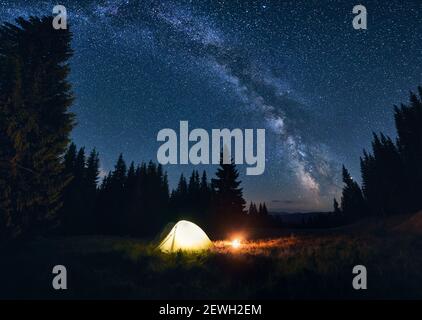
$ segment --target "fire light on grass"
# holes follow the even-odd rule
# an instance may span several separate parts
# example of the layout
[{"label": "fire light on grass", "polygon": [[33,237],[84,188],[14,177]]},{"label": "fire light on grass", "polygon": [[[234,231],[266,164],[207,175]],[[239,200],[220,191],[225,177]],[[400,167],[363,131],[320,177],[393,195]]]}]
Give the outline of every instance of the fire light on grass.
[{"label": "fire light on grass", "polygon": [[239,239],[234,239],[231,244],[234,249],[235,249],[239,248],[241,244]]},{"label": "fire light on grass", "polygon": [[213,251],[220,253],[231,254],[229,253],[260,255],[264,254],[265,255],[273,252],[282,250],[283,251],[288,250],[294,245],[298,243],[296,237],[288,236],[290,237],[285,237],[269,239],[252,240],[248,240],[237,238],[232,239],[234,240],[229,240],[213,241]]}]

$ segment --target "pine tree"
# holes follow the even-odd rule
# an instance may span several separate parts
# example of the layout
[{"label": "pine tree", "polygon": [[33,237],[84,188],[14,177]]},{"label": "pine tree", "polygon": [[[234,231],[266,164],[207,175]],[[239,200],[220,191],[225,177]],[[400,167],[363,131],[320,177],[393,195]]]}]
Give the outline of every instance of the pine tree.
[{"label": "pine tree", "polygon": [[109,232],[111,221],[111,213],[110,206],[111,200],[110,198],[112,194],[111,191],[111,172],[108,172],[104,177],[100,185],[98,192],[97,200],[94,213],[95,219],[95,229],[97,234],[108,234]]},{"label": "pine tree", "polygon": [[134,236],[144,236],[151,229],[149,223],[149,219],[148,205],[147,192],[148,186],[147,167],[146,163],[141,163],[136,169],[135,173],[136,181],[135,188],[129,211],[130,226],[129,227],[129,233]]},{"label": "pine tree", "polygon": [[127,167],[122,154],[120,154],[113,171],[105,178],[101,186],[99,199],[100,205],[98,206],[96,216],[99,221],[99,226],[100,224],[102,233],[107,234],[123,235],[125,230],[126,223],[125,198],[124,188],[126,183],[127,175]]},{"label": "pine tree", "polygon": [[166,219],[165,223],[168,223],[168,221],[172,221],[168,219],[169,215],[169,206],[170,196],[169,187],[168,176],[166,172],[161,176],[160,193],[161,209],[162,211],[167,213],[166,215]]},{"label": "pine tree", "polygon": [[411,211],[422,209],[422,165],[421,167],[422,159],[422,87],[418,87],[418,92],[419,96],[414,93],[410,92],[410,105],[404,105],[402,104],[400,108],[396,106],[394,115],[398,138],[398,148],[404,164],[407,189],[407,197],[401,200],[404,207],[402,210]]},{"label": "pine tree", "polygon": [[120,154],[111,177],[111,182],[114,187],[121,189],[123,189],[127,176],[127,167],[122,154]]},{"label": "pine tree", "polygon": [[259,218],[259,225],[262,227],[267,226],[269,222],[269,218],[268,211],[266,207],[265,203],[260,203],[259,206],[258,214]]},{"label": "pine tree", "polygon": [[99,156],[98,152],[94,149],[93,149],[90,154],[87,160],[87,165],[85,177],[86,181],[86,186],[91,197],[91,194],[95,199],[95,194],[97,189],[99,178],[100,169],[98,168],[100,167]]},{"label": "pine tree", "polygon": [[80,229],[85,212],[84,182],[85,180],[85,157],[84,148],[77,150],[76,146],[72,143],[64,156],[65,168],[64,172],[71,177],[70,181],[63,191],[63,206],[59,212],[59,218],[61,227],[61,231],[65,234],[80,234],[82,230]]},{"label": "pine tree", "polygon": [[73,194],[72,205],[73,203],[73,209],[69,216],[69,224],[70,228],[69,233],[74,234],[82,234],[86,232],[86,205],[87,201],[86,186],[86,175],[85,177],[86,169],[86,162],[85,151],[84,147],[79,149],[76,159],[74,173],[74,178],[72,182]]},{"label": "pine tree", "polygon": [[182,173],[181,175],[177,186],[175,196],[176,194],[176,206],[178,209],[180,211],[186,208],[188,197],[188,185],[186,179]]},{"label": "pine tree", "polygon": [[64,159],[64,167],[65,165],[64,171],[69,175],[73,175],[75,168],[77,152],[77,148],[75,144],[73,143],[72,142],[69,146],[69,147],[65,154]]},{"label": "pine tree", "polygon": [[209,203],[211,196],[211,187],[209,183],[208,182],[207,174],[205,170],[204,170],[201,177],[200,186],[200,190],[201,206],[203,209],[207,207],[209,204]]},{"label": "pine tree", "polygon": [[182,201],[185,201],[187,197],[188,189],[188,187],[187,182],[183,174],[181,174],[179,182],[177,188],[177,192]]},{"label": "pine tree", "polygon": [[199,193],[199,202],[198,209],[201,215],[200,220],[201,225],[209,225],[210,221],[211,221],[212,205],[213,192],[211,187],[208,181],[207,175],[205,170],[204,170],[201,177]]},{"label": "pine tree", "polygon": [[264,217],[268,217],[269,215],[268,210],[266,206],[265,201],[262,205],[262,211],[261,215]]},{"label": "pine tree", "polygon": [[412,212],[422,208],[422,195],[420,186],[422,183],[422,171],[420,163],[422,162],[422,88],[418,87],[419,97],[415,94],[411,92],[410,99],[410,105],[395,106],[395,121],[398,138],[395,144],[390,138],[383,135],[374,134],[372,145],[372,154],[365,151],[361,158],[362,190],[370,212],[372,214],[384,215],[405,212]]},{"label": "pine tree", "polygon": [[360,158],[361,173],[362,179],[362,191],[367,203],[368,207],[368,214],[373,215],[379,212],[378,205],[382,199],[381,194],[378,189],[378,176],[376,167],[376,163],[375,159],[373,155],[364,150],[363,153],[363,157]]},{"label": "pine tree", "polygon": [[256,218],[258,215],[258,210],[255,204],[256,203],[251,202],[249,208],[248,213],[250,217]]},{"label": "pine tree", "polygon": [[261,203],[260,203],[258,208],[258,212],[259,216],[263,216],[263,207]]},{"label": "pine tree", "polygon": [[347,169],[343,166],[342,172],[343,174],[343,181],[345,185],[343,189],[341,201],[341,211],[346,214],[349,219],[354,219],[365,214],[366,210],[365,209],[365,202],[360,188],[356,181],[353,180]]},{"label": "pine tree", "polygon": [[94,148],[88,157],[86,166],[84,184],[83,191],[85,194],[85,208],[84,206],[85,215],[83,221],[84,226],[81,226],[85,233],[96,234],[99,230],[96,219],[95,212],[98,194],[98,187],[100,168],[99,154]]},{"label": "pine tree", "polygon": [[200,185],[199,173],[195,170],[194,170],[191,175],[189,180],[188,189],[188,195],[189,201],[192,206],[192,209],[195,210],[197,209],[197,203],[199,199]]},{"label": "pine tree", "polygon": [[66,175],[71,177],[70,183],[64,188],[63,205],[59,213],[59,217],[61,225],[60,232],[67,234],[86,234],[98,232],[94,215],[97,199],[97,187],[99,176],[99,156],[95,149],[90,152],[88,159],[86,159],[84,147],[78,150],[73,142],[69,147],[64,157],[65,171]]},{"label": "pine tree", "polygon": [[334,211],[332,211],[336,214],[340,214],[341,212],[339,204],[336,198],[335,197],[333,201],[333,205]]},{"label": "pine tree", "polygon": [[198,171],[193,170],[191,175],[189,179],[187,199],[185,204],[186,206],[186,210],[185,214],[187,215],[189,219],[196,223],[200,223],[201,219],[200,196],[200,180]]},{"label": "pine tree", "polygon": [[396,146],[390,138],[383,135],[373,134],[374,138],[372,144],[373,154],[368,154],[365,150],[363,158],[361,158],[361,170],[363,183],[362,186],[363,193],[371,213],[376,214],[391,214],[400,212],[403,208],[405,195],[408,193],[408,187],[405,181],[405,171],[403,162],[399,152]]},{"label": "pine tree", "polygon": [[233,161],[229,164],[225,164],[221,161],[220,166],[217,170],[215,179],[212,179],[212,184],[215,191],[215,205],[213,221],[214,219],[214,227],[217,232],[222,232],[233,231],[243,223],[245,216],[245,202],[243,195],[242,188],[240,188],[241,181],[239,181],[239,174]]},{"label": "pine tree", "polygon": [[68,60],[73,55],[70,47],[71,35],[69,30],[56,30],[51,27],[52,17],[37,18],[32,17],[28,21],[22,18],[16,19],[16,25],[6,24],[0,26],[0,106],[0,211],[3,218],[0,218],[4,230],[6,222],[8,236],[27,235],[45,232],[55,221],[56,214],[62,204],[61,198],[63,189],[68,181],[64,176],[62,158],[69,141],[69,134],[73,126],[73,115],[67,111],[73,100],[70,84],[67,80],[69,72]]},{"label": "pine tree", "polygon": [[126,182],[124,187],[125,197],[125,202],[126,202],[128,206],[130,206],[134,196],[135,196],[135,192],[138,178],[137,177],[134,161],[133,163],[132,161],[127,172],[127,177]]},{"label": "pine tree", "polygon": [[154,188],[153,192],[155,192],[156,196],[151,204],[151,211],[156,210],[157,214],[155,215],[155,219],[152,230],[154,234],[163,228],[168,222],[168,211],[169,197],[168,184],[165,171],[164,173],[161,163],[157,166],[155,166],[155,171],[154,180],[155,178]]},{"label": "pine tree", "polygon": [[125,184],[124,183],[123,197],[121,205],[120,214],[122,221],[122,228],[119,232],[126,234],[134,234],[136,230],[134,227],[134,223],[139,213],[137,210],[138,209],[137,188],[138,181],[137,170],[133,161],[132,161],[127,172],[127,176]]}]

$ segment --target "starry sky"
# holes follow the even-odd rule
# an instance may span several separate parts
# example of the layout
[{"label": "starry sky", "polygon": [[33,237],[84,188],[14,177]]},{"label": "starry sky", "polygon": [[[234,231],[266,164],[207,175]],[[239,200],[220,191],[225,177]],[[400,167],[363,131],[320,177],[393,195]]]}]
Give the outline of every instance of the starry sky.
[{"label": "starry sky", "polygon": [[[245,166],[239,166],[246,200],[251,201],[265,201],[271,211],[298,211],[331,210],[333,197],[338,197],[341,189],[340,169],[343,163],[359,181],[359,158],[363,148],[370,147],[371,131],[381,131],[394,137],[392,106],[407,101],[409,92],[422,83],[422,4],[421,0],[360,1],[368,10],[368,30],[355,30],[352,26],[354,1],[268,0],[161,0],[138,0],[61,1],[66,8],[74,37],[71,79],[76,99],[72,111],[76,114],[78,123],[71,136],[75,143],[88,149],[96,147],[100,154],[102,173],[111,170],[119,154],[123,153],[126,160],[137,162],[155,160],[160,143],[156,141],[157,132],[164,128],[179,129],[179,120],[188,120],[190,128],[266,128],[266,170],[262,176],[245,176]],[[18,16],[49,15],[57,1],[0,0],[0,21],[11,21]],[[193,165],[169,165],[165,167],[173,187],[181,173],[190,174]],[[205,169],[211,177],[217,167],[211,165],[194,168]]]}]

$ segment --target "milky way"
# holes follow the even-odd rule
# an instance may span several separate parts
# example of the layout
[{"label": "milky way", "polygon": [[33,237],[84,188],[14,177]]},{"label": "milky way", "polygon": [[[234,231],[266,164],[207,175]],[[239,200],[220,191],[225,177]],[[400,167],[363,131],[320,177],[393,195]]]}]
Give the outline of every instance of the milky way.
[{"label": "milky way", "polygon": [[[145,1],[123,0],[119,1],[61,1],[67,8],[74,37],[75,56],[72,60],[72,80],[76,97],[74,108],[78,121],[73,137],[77,144],[97,148],[101,154],[103,171],[111,170],[119,153],[123,152],[128,161],[154,160],[157,148],[156,133],[163,127],[177,128],[180,120],[188,120],[192,126],[207,128],[267,128],[267,161],[265,174],[260,177],[242,177],[247,200],[264,201],[274,210],[328,210],[341,187],[339,176],[341,164],[345,164],[355,176],[359,176],[359,158],[361,150],[368,147],[372,131],[382,131],[393,135],[392,105],[406,100],[408,91],[422,82],[422,46],[420,41],[422,10],[420,2],[379,1],[368,4],[368,31],[357,31],[351,27],[353,2],[338,4],[333,1],[291,1]],[[0,19],[10,21],[19,16],[50,14],[54,3],[47,1],[1,1]],[[181,173],[189,174],[193,166],[165,167],[173,184]],[[216,167],[200,167],[212,174]]]}]

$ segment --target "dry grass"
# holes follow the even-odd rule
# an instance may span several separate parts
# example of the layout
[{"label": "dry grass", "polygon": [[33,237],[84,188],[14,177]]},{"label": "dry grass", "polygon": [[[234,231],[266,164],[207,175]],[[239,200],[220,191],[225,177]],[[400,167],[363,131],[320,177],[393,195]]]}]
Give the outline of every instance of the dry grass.
[{"label": "dry grass", "polygon": [[237,254],[260,255],[268,255],[272,254],[277,251],[286,251],[299,242],[298,238],[292,235],[292,236],[280,238],[273,239],[253,240],[250,241],[244,240],[240,242],[240,246],[237,248],[233,247],[232,241],[227,240],[221,241],[213,241],[214,247],[212,251],[219,254]]},{"label": "dry grass", "polygon": [[404,232],[422,235],[422,211],[421,211],[417,213],[416,213],[395,228],[395,230],[399,231],[400,232]]},{"label": "dry grass", "polygon": [[[358,227],[359,232],[339,230],[327,232],[321,231],[256,240],[242,240],[240,248],[233,248],[230,241],[215,241],[212,250],[198,253],[181,252],[166,254],[159,252],[154,244],[137,239],[113,237],[84,237],[41,239],[17,248],[9,248],[0,252],[0,298],[81,298],[199,299],[258,298],[265,299],[386,298],[422,298],[422,238],[419,233],[391,232],[396,229],[392,226],[381,231],[378,226],[375,233],[367,228],[364,233]],[[58,263],[66,266],[70,275],[68,292],[58,294],[51,290],[51,268]],[[364,264],[368,271],[368,290],[356,292],[351,286],[353,265]]]}]

